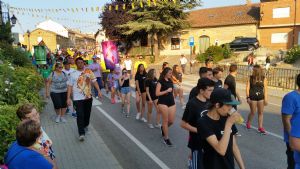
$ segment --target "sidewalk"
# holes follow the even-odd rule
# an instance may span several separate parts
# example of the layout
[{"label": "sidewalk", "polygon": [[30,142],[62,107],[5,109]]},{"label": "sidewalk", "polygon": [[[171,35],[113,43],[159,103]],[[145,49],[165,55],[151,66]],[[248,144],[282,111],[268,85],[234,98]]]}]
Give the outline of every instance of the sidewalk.
[{"label": "sidewalk", "polygon": [[[53,106],[51,99],[47,99],[47,104],[44,110],[41,114],[41,123],[44,129],[49,136],[53,142],[53,148],[56,156],[58,167],[60,169],[123,169],[106,145],[101,137],[95,130],[92,125],[89,126],[89,130],[91,133],[86,135],[86,138],[84,142],[80,142],[78,139],[78,134],[77,130],[76,119],[66,114],[67,123],[60,123],[56,124],[54,121],[55,114]],[[97,104],[97,101],[92,104],[94,105]]]},{"label": "sidewalk", "polygon": [[[291,90],[279,88],[273,87],[268,87],[268,95],[271,96],[282,98],[284,95],[291,91]],[[183,80],[183,82],[187,82],[188,84],[185,83],[185,85],[191,85],[191,87],[194,87],[196,85],[199,78],[198,74],[187,74],[189,75],[184,75]],[[237,82],[237,89],[244,90],[246,90],[246,84],[245,83]],[[224,83],[225,76],[224,74],[224,78],[223,81]]]}]

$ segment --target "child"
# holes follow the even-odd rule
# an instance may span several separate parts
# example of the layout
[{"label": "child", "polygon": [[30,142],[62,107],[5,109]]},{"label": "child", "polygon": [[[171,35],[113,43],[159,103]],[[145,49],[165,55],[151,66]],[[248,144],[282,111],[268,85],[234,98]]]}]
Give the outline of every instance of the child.
[{"label": "child", "polygon": [[111,103],[114,104],[115,104],[115,91],[114,84],[115,78],[114,80],[115,74],[115,69],[110,69],[110,72],[107,77],[107,83],[109,91],[111,91]]}]

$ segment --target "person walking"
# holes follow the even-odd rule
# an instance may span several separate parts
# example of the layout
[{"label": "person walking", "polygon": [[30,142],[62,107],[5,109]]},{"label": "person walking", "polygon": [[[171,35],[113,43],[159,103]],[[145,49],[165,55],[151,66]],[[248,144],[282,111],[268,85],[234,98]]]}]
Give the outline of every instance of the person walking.
[{"label": "person walking", "polygon": [[253,53],[252,53],[248,55],[247,61],[248,65],[248,69],[252,71],[252,70],[254,63],[254,57]]},{"label": "person walking", "polygon": [[172,76],[172,80],[174,88],[174,97],[175,99],[178,95],[179,97],[179,99],[182,109],[185,109],[185,105],[184,100],[182,84],[181,85],[182,81],[182,74],[178,65],[174,65],[173,67]]},{"label": "person walking", "polygon": [[205,60],[205,66],[208,68],[212,69],[213,67],[213,61],[211,55],[209,58]]},{"label": "person walking", "polygon": [[169,63],[167,62],[163,62],[162,67],[159,73],[161,74],[166,67],[169,67]]},{"label": "person walking", "polygon": [[234,159],[235,159],[240,169],[245,169],[244,163],[242,159],[235,135],[237,133],[237,129],[234,124],[238,122],[241,118],[241,115],[239,113],[235,112],[229,116],[228,115],[233,105],[241,104],[234,99],[231,95],[230,91],[222,88],[216,88],[211,94],[210,98],[211,106],[209,106],[207,114],[203,114],[199,119],[197,123],[197,132],[200,138],[203,142],[203,164],[204,168],[209,169],[234,169],[235,164]]},{"label": "person walking", "polygon": [[213,80],[215,84],[214,88],[221,88],[223,87],[223,83],[221,79],[222,79],[223,75],[223,69],[221,67],[217,67],[213,69],[213,75],[212,82]]},{"label": "person walking", "polygon": [[50,92],[50,96],[53,103],[56,114],[55,122],[57,123],[62,122],[66,123],[65,115],[67,107],[67,87],[68,75],[64,72],[63,71],[63,67],[62,63],[59,63],[59,62],[55,64],[55,70],[50,74],[49,78],[48,83],[46,86],[46,97],[49,98],[49,94]]},{"label": "person walking", "polygon": [[137,68],[136,74],[135,76],[136,94],[136,105],[137,111],[136,120],[140,120],[139,119],[146,123],[148,121],[142,116],[144,115],[146,100],[146,95],[145,82],[147,74],[146,70],[145,69],[143,64],[139,64]]},{"label": "person walking", "polygon": [[[71,73],[75,71],[75,69],[71,68],[70,64],[69,59],[67,60],[62,64],[64,64],[64,68],[63,71],[66,75],[67,74],[69,80],[69,78]],[[73,104],[69,106],[68,105],[67,112],[68,113],[72,115],[72,116],[76,118],[77,117],[76,112],[74,108]]]},{"label": "person walking", "polygon": [[[130,96],[131,92],[130,85],[130,75],[126,69],[125,67],[122,71],[122,75],[119,80],[119,83],[121,87],[121,91],[122,105],[122,112],[128,119],[130,112]],[[126,113],[125,110],[125,104],[126,106]]]},{"label": "person walking", "polygon": [[186,56],[185,58],[184,54],[181,54],[180,62],[181,70],[182,68],[182,72],[183,74],[187,73],[185,72],[185,68],[187,63],[188,62]]},{"label": "person walking", "polygon": [[[203,78],[207,78],[207,68],[205,67],[200,67],[199,70],[198,74],[199,72],[199,79]],[[194,87],[193,87],[189,94],[189,98],[187,99],[190,100],[192,98],[197,96],[199,91],[197,88],[197,86],[196,86]]]},{"label": "person walking", "polygon": [[190,148],[191,152],[191,168],[194,169],[203,169],[202,158],[202,143],[197,134],[197,121],[201,116],[201,114],[205,112],[208,108],[210,96],[214,88],[214,83],[213,81],[208,79],[209,78],[202,78],[200,79],[199,79],[197,84],[198,94],[197,96],[189,100],[187,104],[184,112],[182,117],[181,126],[182,128],[187,130],[189,133],[188,147]]},{"label": "person walking", "polygon": [[266,132],[264,128],[263,127],[263,116],[264,106],[266,106],[268,102],[267,89],[267,80],[264,75],[262,68],[258,65],[253,66],[253,72],[251,76],[249,78],[246,85],[246,91],[247,101],[250,107],[250,112],[248,115],[248,119],[246,125],[247,129],[251,129],[251,123],[255,114],[255,113],[257,109],[258,117],[258,131],[262,134],[266,134]]},{"label": "person walking", "polygon": [[266,61],[265,69],[266,67],[266,71],[268,71],[270,67],[271,63],[270,55],[268,52],[266,59],[265,63]]},{"label": "person walking", "polygon": [[172,74],[172,69],[168,67],[166,67],[162,72],[158,81],[156,89],[156,96],[158,96],[158,104],[159,112],[161,112],[162,116],[162,122],[161,133],[163,137],[163,140],[166,145],[170,147],[173,146],[169,138],[169,127],[174,123],[175,119],[176,107],[174,98],[173,93],[173,84],[171,80]]},{"label": "person walking", "polygon": [[153,124],[152,123],[152,113],[153,105],[156,111],[156,122],[155,127],[159,128],[161,127],[160,122],[160,116],[161,116],[159,111],[157,103],[158,99],[158,98],[155,94],[156,86],[157,84],[156,73],[155,69],[150,69],[147,74],[147,77],[145,82],[146,92],[147,96],[146,99],[148,103],[147,108],[148,108],[147,117],[148,124],[149,128],[154,128]]},{"label": "person walking", "polygon": [[[232,64],[231,66],[230,64],[229,71],[229,75],[225,78],[224,85],[224,89],[228,89],[234,97],[235,99],[239,99],[238,100],[241,104],[242,102],[241,98],[237,90],[236,89],[236,82],[235,78],[237,74],[237,66],[236,64]],[[237,109],[237,105],[233,105],[234,108]]]},{"label": "person walking", "polygon": [[[299,118],[300,112],[300,74],[298,74],[296,78],[296,83],[298,87],[298,89],[291,92],[290,92],[283,97],[282,104],[281,112],[282,116],[282,121],[284,129],[284,141],[286,144],[287,165],[287,169],[293,169],[295,168],[294,151],[291,147],[289,139],[291,131],[291,124],[292,120],[299,119]],[[295,128],[296,130],[300,130],[299,126],[298,128],[299,129]],[[298,120],[297,122],[298,123],[300,123],[300,121]]]},{"label": "person walking", "polygon": [[94,74],[90,69],[84,69],[84,62],[83,58],[79,57],[75,60],[77,66],[77,70],[72,73],[69,80],[68,79],[68,84],[67,101],[68,105],[71,105],[72,100],[71,99],[71,93],[73,96],[73,98],[75,109],[77,113],[77,124],[79,136],[79,141],[84,141],[85,137],[85,134],[88,130],[88,126],[89,126],[92,103],[93,100],[91,92],[92,85],[97,89],[99,98],[102,98],[102,94],[99,87]]},{"label": "person walking", "polygon": [[131,79],[132,77],[132,70],[131,72],[132,68],[132,61],[128,55],[127,53],[125,56],[124,65],[127,71],[130,76]]},{"label": "person walking", "polygon": [[[100,64],[98,63],[98,59],[99,59],[95,54],[92,58],[93,61],[92,64],[89,65],[89,69],[93,72],[97,80],[98,85],[100,89],[100,91],[103,87],[102,78],[102,70]],[[94,95],[97,99],[98,96],[98,93],[96,89],[94,87]]]}]

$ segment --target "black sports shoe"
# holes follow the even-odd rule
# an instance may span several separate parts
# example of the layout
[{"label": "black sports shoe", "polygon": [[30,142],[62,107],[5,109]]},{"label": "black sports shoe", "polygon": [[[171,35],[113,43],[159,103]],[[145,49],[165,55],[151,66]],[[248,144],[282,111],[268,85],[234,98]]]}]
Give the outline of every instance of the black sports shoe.
[{"label": "black sports shoe", "polygon": [[161,129],[160,127],[161,131],[161,134],[163,138],[164,136],[163,127],[161,125]]},{"label": "black sports shoe", "polygon": [[173,145],[170,140],[171,139],[163,139],[165,144],[170,147],[174,146]]}]

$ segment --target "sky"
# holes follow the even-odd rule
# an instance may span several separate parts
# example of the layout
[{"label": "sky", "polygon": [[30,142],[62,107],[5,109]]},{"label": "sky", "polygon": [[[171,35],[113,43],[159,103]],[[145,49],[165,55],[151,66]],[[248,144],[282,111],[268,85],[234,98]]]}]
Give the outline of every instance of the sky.
[{"label": "sky", "polygon": [[[19,8],[44,9],[57,9],[78,8],[80,12],[43,12],[24,12],[24,16],[20,11],[18,15],[16,11],[13,11],[13,14],[17,17],[18,21],[16,25],[12,29],[13,32],[17,32],[22,34],[28,30],[33,31],[36,25],[41,22],[46,20],[46,16],[48,17],[52,17],[54,21],[59,23],[63,25],[68,28],[77,29],[87,33],[94,33],[101,28],[99,24],[100,20],[98,19],[99,13],[95,12],[95,6],[100,8],[106,3],[111,1],[109,0],[1,0],[5,3],[12,7]],[[206,8],[225,6],[244,4],[246,3],[246,0],[202,0],[202,5],[199,9]],[[82,12],[82,8],[88,8],[90,12]],[[256,3],[260,0],[252,0],[252,3]],[[94,12],[91,12],[91,7],[94,7]],[[35,15],[32,18],[32,13]],[[82,22],[78,22],[79,19]],[[95,23],[89,23],[93,21]]]}]

